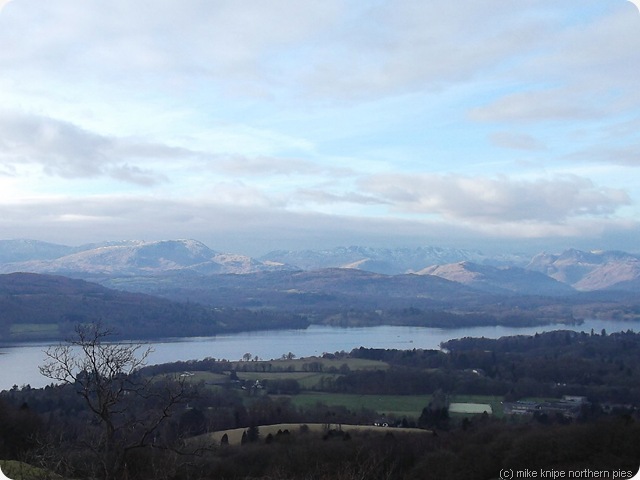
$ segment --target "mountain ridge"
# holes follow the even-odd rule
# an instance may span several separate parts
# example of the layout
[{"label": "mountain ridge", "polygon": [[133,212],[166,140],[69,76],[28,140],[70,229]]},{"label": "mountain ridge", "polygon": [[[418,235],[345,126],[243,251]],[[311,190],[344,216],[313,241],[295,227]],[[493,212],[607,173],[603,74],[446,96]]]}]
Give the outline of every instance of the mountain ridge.
[{"label": "mountain ridge", "polygon": [[527,270],[523,268],[513,266],[507,267],[497,267],[486,265],[480,265],[469,262],[459,262],[454,264],[431,266],[416,273],[423,275],[434,275],[469,286],[493,293],[502,294],[511,293],[545,295],[565,295],[575,292],[574,288],[539,272]]},{"label": "mountain ridge", "polygon": [[580,291],[613,290],[637,291],[637,286],[640,281],[640,255],[617,251],[586,251],[568,249],[560,253],[542,253],[532,256],[521,254],[484,255],[481,251],[429,246],[410,248],[387,248],[354,246],[317,250],[275,250],[257,258],[235,253],[216,251],[194,239],[147,241],[141,240],[109,241],[72,247],[31,240],[0,240],[0,274],[21,271],[48,274],[59,274],[94,280],[114,277],[167,275],[179,272],[201,275],[236,274],[276,271],[310,271],[331,268],[353,269],[388,275],[415,273],[434,275],[488,291],[504,293],[537,294],[568,294],[571,288]]},{"label": "mountain ridge", "polygon": [[[191,269],[198,272],[210,274],[225,273],[244,273],[255,271],[285,268],[285,266],[272,263],[259,262],[246,256],[235,254],[225,254],[211,249],[199,241],[188,239],[175,240],[147,241],[136,240],[120,242],[107,242],[77,247],[66,254],[56,258],[36,259],[26,261],[8,262],[0,265],[0,273],[10,273],[20,271],[54,274],[65,274],[80,273],[92,275],[138,275],[162,273],[175,270]],[[4,258],[11,256],[5,252]]]},{"label": "mountain ridge", "polygon": [[539,272],[564,283],[571,285],[578,290],[585,291],[590,291],[621,288],[626,291],[634,281],[640,279],[640,255],[619,251],[593,251],[587,252],[575,249],[568,249],[559,254],[542,253],[533,257],[530,263],[525,267],[529,270]]},{"label": "mountain ridge", "polygon": [[523,265],[530,260],[520,255],[486,255],[478,250],[468,250],[445,247],[427,246],[412,248],[401,247],[395,248],[377,248],[352,245],[348,247],[338,247],[330,249],[290,251],[286,250],[275,250],[260,257],[261,260],[269,259],[297,266],[304,270],[311,270],[325,268],[360,268],[378,273],[391,274],[413,273],[430,265],[452,263],[460,261],[470,261],[481,264],[504,265],[517,263]]}]

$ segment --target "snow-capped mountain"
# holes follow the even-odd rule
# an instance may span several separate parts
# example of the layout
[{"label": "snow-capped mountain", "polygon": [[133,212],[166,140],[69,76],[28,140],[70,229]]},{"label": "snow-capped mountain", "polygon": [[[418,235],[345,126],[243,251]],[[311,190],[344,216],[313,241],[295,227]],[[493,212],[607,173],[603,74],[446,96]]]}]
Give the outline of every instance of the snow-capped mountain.
[{"label": "snow-capped mountain", "polygon": [[578,290],[586,291],[621,288],[625,290],[634,289],[640,276],[640,256],[618,251],[598,251],[586,252],[574,249],[570,249],[560,254],[552,254],[542,253],[534,257],[526,268],[530,270],[540,272],[564,283],[571,285]]},{"label": "snow-capped mountain", "polygon": [[352,246],[321,250],[286,251],[282,250],[271,252],[260,258],[264,261],[268,260],[296,266],[304,270],[313,270],[327,268],[354,268],[384,274],[392,274],[411,273],[433,265],[440,265],[464,261],[469,261],[480,264],[503,265],[523,265],[528,262],[529,258],[515,255],[499,257],[485,255],[478,251],[428,246],[415,248],[376,248],[357,246]]},{"label": "snow-capped mountain", "polygon": [[438,265],[425,268],[417,273],[423,275],[433,275],[470,286],[475,288],[493,293],[512,293],[542,295],[561,295],[571,293],[573,288],[546,275],[538,272],[526,270],[519,267],[495,267],[487,265],[480,265],[465,261],[446,265]]},{"label": "snow-capped mountain", "polygon": [[378,248],[355,246],[322,250],[274,251],[257,259],[232,252],[218,252],[195,240],[143,241],[139,240],[108,242],[71,247],[29,240],[0,240],[0,273],[25,272],[56,274],[85,278],[161,275],[167,273],[210,275],[230,273],[243,274],[262,272],[304,270],[320,270],[330,268],[354,269],[387,275],[418,273],[422,275],[434,275],[486,291],[550,295],[571,293],[572,289],[585,291],[602,290],[637,291],[640,284],[640,255],[614,251],[596,251],[588,252],[572,249],[559,254],[542,253],[531,258],[520,255],[485,255],[479,251],[427,246],[416,248]]},{"label": "snow-capped mountain", "polygon": [[137,241],[115,242],[79,247],[76,252],[50,259],[7,263],[0,267],[0,273],[8,273],[22,271],[40,273],[108,275],[145,275],[182,270],[191,270],[205,274],[222,273],[245,273],[258,271],[282,269],[286,266],[256,261],[246,256],[216,252],[200,242],[193,240],[168,240],[155,242]]}]

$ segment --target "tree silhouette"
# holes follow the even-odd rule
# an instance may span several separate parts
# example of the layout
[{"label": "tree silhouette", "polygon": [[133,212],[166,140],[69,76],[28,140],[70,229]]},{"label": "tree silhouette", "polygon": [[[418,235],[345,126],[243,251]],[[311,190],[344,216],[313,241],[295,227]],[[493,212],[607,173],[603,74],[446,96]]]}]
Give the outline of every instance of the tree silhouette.
[{"label": "tree silhouette", "polygon": [[[175,406],[186,399],[186,390],[183,381],[153,381],[136,373],[144,365],[152,349],[141,344],[110,343],[105,340],[114,333],[102,327],[100,323],[80,325],[75,328],[75,337],[66,343],[47,349],[45,363],[39,367],[41,374],[55,381],[73,386],[84,401],[102,428],[102,433],[86,444],[98,458],[102,477],[109,480],[126,475],[126,456],[134,449],[140,449],[158,441],[157,433],[161,425],[172,413]],[[142,414],[136,404],[147,405]]]}]

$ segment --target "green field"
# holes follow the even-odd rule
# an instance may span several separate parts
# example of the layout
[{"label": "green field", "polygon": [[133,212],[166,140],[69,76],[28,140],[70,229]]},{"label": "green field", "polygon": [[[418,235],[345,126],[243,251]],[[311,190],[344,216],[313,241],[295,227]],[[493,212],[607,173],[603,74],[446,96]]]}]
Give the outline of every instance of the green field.
[{"label": "green field", "polygon": [[229,377],[227,375],[204,371],[185,372],[177,375],[191,383],[198,383],[202,381],[206,384],[219,384],[227,382]]},{"label": "green field", "polygon": [[335,378],[338,374],[317,373],[311,372],[303,372],[268,372],[264,373],[260,372],[237,372],[238,378],[251,381],[260,380],[274,380],[289,379],[296,380],[302,389],[313,389],[318,387],[323,378]]},{"label": "green field", "polygon": [[[364,409],[399,419],[405,418],[417,420],[432,399],[431,395],[366,395],[333,393],[319,391],[323,379],[334,379],[342,374],[334,373],[345,365],[352,371],[363,370],[388,369],[389,365],[384,362],[357,358],[329,359],[316,357],[297,359],[283,359],[268,361],[231,362],[231,366],[235,371],[239,379],[250,382],[267,380],[281,380],[288,379],[297,381],[302,391],[298,395],[286,396],[297,408],[314,407],[319,403],[332,407],[344,407],[354,413]],[[466,395],[452,395],[447,398],[450,403],[487,404],[491,406],[492,415],[499,418],[503,416],[502,397],[496,396]],[[216,384],[226,383],[229,375],[202,371],[192,371],[184,378],[189,382],[197,383],[202,381],[216,389]],[[474,413],[451,412],[451,417],[461,419]]]},{"label": "green field", "polygon": [[491,405],[487,404],[469,403],[459,403],[455,402],[450,404],[449,409],[449,413],[464,414],[481,414],[483,413],[492,414],[492,409]]},{"label": "green field", "polygon": [[[298,382],[302,391],[299,395],[288,396],[295,407],[312,407],[319,403],[329,406],[342,406],[354,412],[365,409],[374,411],[381,415],[389,415],[400,419],[404,417],[416,420],[431,400],[431,395],[366,395],[333,393],[317,391],[323,378],[335,378],[341,374],[325,372],[331,367],[339,368],[346,363],[351,370],[389,368],[384,362],[359,359],[325,359],[313,358],[278,360],[267,362],[234,362],[238,378],[247,381],[292,379]],[[503,414],[502,397],[496,396],[466,395],[450,395],[447,400],[452,403],[489,404],[493,415],[500,418]],[[224,383],[228,376],[204,371],[192,371],[190,376],[186,377],[187,381],[196,383],[202,380],[209,385]],[[315,361],[322,363],[323,372],[308,371],[309,364]],[[472,414],[452,413],[452,418],[462,418]],[[271,363],[271,370],[262,371],[262,367]],[[241,371],[243,366],[259,371]]]},{"label": "green field", "polygon": [[352,371],[361,370],[387,370],[390,366],[384,362],[373,360],[354,358],[335,359],[318,357],[308,357],[299,359],[284,359],[265,361],[231,362],[239,379],[252,381],[292,379],[298,381],[302,390],[313,390],[318,388],[322,379],[330,378],[334,379],[340,375],[339,371],[345,367]]},{"label": "green field", "polygon": [[[466,403],[489,404],[492,409],[492,415],[499,418],[503,417],[504,413],[503,405],[502,404],[503,398],[499,396],[466,395],[453,395],[448,399],[452,403]],[[452,417],[459,415],[466,415],[464,414],[453,414]]]},{"label": "green field", "polygon": [[363,409],[367,409],[372,410],[380,414],[393,415],[399,418],[406,417],[419,418],[423,408],[427,406],[431,400],[431,395],[362,395],[306,392],[291,397],[292,403],[298,407],[313,406],[318,403],[322,403],[331,406],[343,406],[352,411],[357,411]]}]

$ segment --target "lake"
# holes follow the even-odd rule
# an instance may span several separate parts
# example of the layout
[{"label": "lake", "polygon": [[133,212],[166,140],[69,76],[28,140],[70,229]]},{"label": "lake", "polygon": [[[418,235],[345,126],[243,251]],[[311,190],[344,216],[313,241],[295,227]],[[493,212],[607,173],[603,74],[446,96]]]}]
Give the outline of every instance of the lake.
[{"label": "lake", "polygon": [[[208,337],[171,338],[148,343],[154,349],[148,360],[148,364],[156,364],[182,360],[195,360],[210,357],[218,359],[240,360],[246,352],[265,360],[276,359],[290,352],[299,357],[317,356],[325,352],[348,351],[359,347],[397,349],[438,349],[441,342],[460,337],[478,337],[495,338],[514,335],[531,335],[553,330],[569,330],[600,333],[603,328],[609,333],[629,330],[640,331],[640,322],[588,320],[581,325],[562,325],[527,327],[490,326],[456,329],[417,327],[383,326],[356,328],[347,328],[320,326],[312,326],[304,330],[275,330],[240,333]],[[39,374],[38,367],[44,360],[44,351],[50,345],[43,343],[24,343],[8,346],[0,346],[0,390],[10,389],[14,384],[20,386],[28,384],[35,388],[42,387],[52,382]]]}]

